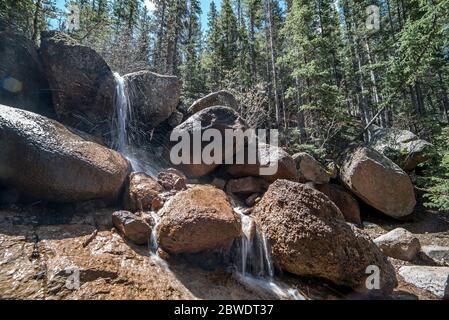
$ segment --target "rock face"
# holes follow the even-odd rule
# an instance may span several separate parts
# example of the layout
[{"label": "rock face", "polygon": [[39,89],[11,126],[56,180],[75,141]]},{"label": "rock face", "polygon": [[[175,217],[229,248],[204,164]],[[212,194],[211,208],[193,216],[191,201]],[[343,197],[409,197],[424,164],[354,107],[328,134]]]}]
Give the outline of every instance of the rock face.
[{"label": "rock face", "polygon": [[41,59],[33,42],[22,35],[5,31],[0,33],[0,54],[1,58],[0,67],[0,77],[1,81],[0,90],[0,104],[9,105],[49,117],[54,117],[55,115],[52,103],[52,99],[44,69],[43,68]]},{"label": "rock face", "polygon": [[150,210],[154,207],[159,207],[158,203],[161,202],[158,195],[163,191],[163,187],[155,180],[153,178],[142,172],[134,172],[129,175],[127,187],[125,191],[123,201],[125,209],[133,212],[137,211],[141,211]]},{"label": "rock face", "polygon": [[382,128],[375,126],[370,130],[371,136],[370,147],[381,153],[393,161],[406,171],[411,171],[419,164],[427,160],[426,152],[430,150],[433,146],[428,142],[421,139],[413,133],[409,131],[392,128]]},{"label": "rock face", "polygon": [[119,153],[83,139],[67,130],[64,126],[57,122],[30,112],[0,105],[0,169],[0,183],[12,187],[29,194],[37,199],[60,202],[74,202],[98,198],[115,199],[120,192],[129,170],[129,164]]},{"label": "rock face", "polygon": [[62,123],[96,136],[100,137],[106,141],[110,141],[111,126],[114,113],[115,82],[113,74],[108,65],[98,53],[89,47],[81,45],[64,33],[55,31],[46,31],[41,33],[41,55],[52,93],[55,110],[59,119]]},{"label": "rock face", "polygon": [[441,267],[419,266],[402,266],[399,270],[400,276],[407,282],[417,287],[425,290],[430,292],[438,297],[438,298],[445,299],[449,298],[449,267]]},{"label": "rock face", "polygon": [[414,259],[421,248],[419,239],[410,232],[402,228],[397,228],[389,232],[376,238],[374,242],[381,250],[385,255],[398,259],[406,261],[410,261]]},{"label": "rock face", "polygon": [[241,234],[241,220],[231,207],[224,192],[212,186],[206,185],[202,186],[195,186],[190,189],[177,193],[161,210],[161,220],[157,228],[157,237],[160,248],[167,252],[176,254],[183,253],[192,253],[228,247],[233,240]]},{"label": "rock face", "polygon": [[260,178],[254,177],[247,177],[243,178],[235,179],[230,179],[226,186],[226,191],[230,193],[234,193],[249,194],[265,191],[268,187],[268,183],[264,180]]},{"label": "rock face", "polygon": [[180,94],[180,86],[178,78],[175,76],[161,75],[145,70],[124,75],[127,87],[131,106],[133,107],[133,120],[137,123],[134,125],[143,130],[154,128],[169,117],[176,109],[179,102]]},{"label": "rock face", "polygon": [[235,110],[239,109],[238,108],[238,103],[234,96],[229,92],[225,90],[221,90],[223,91],[213,92],[206,96],[195,101],[188,109],[188,113],[193,114],[209,107],[220,105],[229,107]]},{"label": "rock face", "polygon": [[[269,182],[272,182],[278,179],[297,180],[297,172],[294,160],[290,155],[281,148],[276,146],[259,143],[258,150],[258,160],[256,164],[251,164],[247,163],[243,164],[236,164],[227,166],[226,173],[233,177],[259,176]],[[261,169],[268,166],[260,164],[268,164],[271,166],[277,164],[277,169],[272,173],[267,171],[265,174],[261,174]]]},{"label": "rock face", "polygon": [[139,245],[147,244],[150,238],[151,234],[151,228],[149,224],[137,215],[127,211],[117,211],[112,214],[112,222],[115,227],[127,238],[133,242]]},{"label": "rock face", "polygon": [[315,188],[329,197],[330,200],[335,203],[342,213],[346,221],[356,224],[360,225],[361,223],[360,211],[358,203],[356,199],[348,192],[342,187],[338,185],[332,184],[317,184]]},{"label": "rock face", "polygon": [[393,267],[371,240],[356,227],[346,224],[340,211],[324,194],[306,185],[285,180],[276,180],[254,208],[252,215],[271,245],[273,261],[283,269],[294,274],[326,278],[338,284],[352,287],[361,290],[366,289],[365,284],[368,275],[366,271],[368,266],[375,265],[380,268],[380,290],[385,293],[390,292],[397,284]]},{"label": "rock face", "polygon": [[390,160],[374,150],[364,147],[359,147],[352,152],[344,161],[340,173],[342,182],[355,194],[368,204],[387,215],[395,218],[399,218],[411,214],[416,203],[412,182],[406,173]]},{"label": "rock face", "polygon": [[[204,109],[190,117],[185,121],[173,129],[172,135],[182,141],[182,146],[188,148],[183,150],[178,154],[187,153],[188,164],[184,163],[178,166],[189,178],[197,178],[205,175],[216,169],[227,158],[232,157],[237,150],[235,144],[232,150],[226,150],[224,144],[225,130],[246,130],[246,124],[234,110],[228,107],[220,106],[215,106]],[[198,143],[202,152],[209,142],[201,142],[201,135],[199,138],[193,133],[194,129],[200,131],[201,129],[201,134],[208,129],[215,129],[219,131],[222,139],[222,156],[218,164],[214,161],[209,164],[204,162],[202,157],[195,164],[193,156],[200,156],[194,150],[194,143]],[[178,141],[171,141],[171,148],[167,149],[169,151],[177,148]],[[189,137],[190,142],[178,137]]]},{"label": "rock face", "polygon": [[299,181],[302,182],[313,182],[319,184],[323,184],[328,183],[330,178],[326,171],[317,160],[307,153],[303,152],[299,152],[292,156],[295,162],[298,171]]}]

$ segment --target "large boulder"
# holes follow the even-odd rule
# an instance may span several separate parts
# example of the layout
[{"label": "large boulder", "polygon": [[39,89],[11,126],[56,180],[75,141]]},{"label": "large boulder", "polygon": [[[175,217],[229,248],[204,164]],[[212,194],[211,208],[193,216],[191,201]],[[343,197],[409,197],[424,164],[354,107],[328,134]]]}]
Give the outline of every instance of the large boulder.
[{"label": "large boulder", "polygon": [[134,172],[129,175],[127,186],[124,194],[123,203],[125,209],[133,212],[140,211],[144,211],[154,209],[159,209],[160,205],[162,201],[159,196],[160,193],[163,192],[163,187],[154,179],[145,173],[143,172]]},{"label": "large boulder", "polygon": [[420,250],[421,248],[420,242],[418,238],[410,232],[405,229],[401,228],[397,228],[393,230],[374,239],[374,243],[379,247],[384,254],[390,257],[406,261],[410,261],[414,259]]},{"label": "large boulder", "polygon": [[[235,178],[250,176],[259,176],[269,182],[272,182],[278,179],[284,179],[296,181],[298,177],[295,162],[291,156],[280,147],[259,142],[257,150],[257,160],[255,164],[252,164],[247,162],[243,164],[235,164],[226,166],[226,173]],[[263,174],[263,168],[268,169],[268,166],[276,167],[277,164],[277,168],[271,173],[269,170]]]},{"label": "large boulder", "polygon": [[106,142],[110,142],[111,125],[113,121],[114,111],[114,101],[116,85],[112,71],[100,55],[92,48],[82,45],[64,33],[56,31],[43,31],[41,35],[41,55],[52,93],[55,110],[59,119],[62,123],[104,139]]},{"label": "large boulder", "polygon": [[339,209],[322,193],[306,185],[286,180],[276,180],[271,186],[254,208],[252,215],[270,243],[274,263],[284,270],[299,275],[325,278],[337,284],[348,286],[360,290],[366,290],[367,268],[375,264],[380,270],[380,290],[385,293],[389,292],[397,283],[393,267],[372,241],[356,227],[345,222]]},{"label": "large boulder", "polygon": [[73,202],[98,198],[115,199],[121,190],[129,170],[129,163],[118,153],[93,142],[87,141],[71,132],[58,122],[30,112],[1,105],[0,107],[0,184],[16,188],[39,199],[60,202]]},{"label": "large boulder", "polygon": [[360,209],[357,200],[348,192],[342,187],[338,185],[334,184],[318,184],[313,187],[315,188],[323,193],[328,196],[331,201],[335,203],[342,213],[346,221],[359,225],[361,224]]},{"label": "large boulder", "polygon": [[55,117],[51,98],[51,94],[41,59],[33,42],[20,34],[3,31],[0,35],[0,103],[29,111],[49,117]]},{"label": "large boulder", "polygon": [[233,210],[230,205],[224,192],[209,185],[203,185],[201,186],[195,186],[190,189],[177,193],[164,207],[160,212],[162,217],[157,229],[157,238],[160,248],[167,252],[176,254],[183,253],[192,253],[228,247],[233,240],[241,234],[241,222],[239,217]]},{"label": "large boulder", "polygon": [[375,150],[365,147],[358,147],[346,157],[342,165],[340,175],[343,182],[350,190],[365,202],[376,209],[391,217],[398,218],[408,215],[413,211],[416,203],[413,185],[408,175],[399,167],[393,162]]},{"label": "large boulder", "polygon": [[145,70],[140,71],[128,74],[123,77],[127,86],[130,104],[133,112],[131,121],[136,122],[132,125],[140,130],[145,130],[153,128],[169,118],[171,114],[175,112],[180,98],[180,84],[177,76],[162,75]]},{"label": "large boulder", "polygon": [[298,172],[300,182],[312,182],[320,184],[328,183],[330,178],[326,171],[317,160],[307,153],[305,152],[301,152],[295,154],[292,156],[296,164]]},{"label": "large boulder", "polygon": [[393,128],[384,128],[373,126],[370,131],[371,137],[369,146],[381,153],[393,161],[406,171],[411,171],[419,164],[426,161],[427,157],[426,153],[432,149],[433,145],[426,141],[421,139],[416,135],[410,131]]},{"label": "large boulder", "polygon": [[189,114],[193,114],[209,107],[220,105],[229,107],[235,110],[239,109],[238,108],[238,103],[234,96],[230,92],[225,90],[220,91],[211,93],[204,97],[197,100],[189,107],[188,112]]},{"label": "large boulder", "polygon": [[[173,129],[172,134],[175,137],[181,137],[181,142],[175,141],[171,141],[171,148],[166,149],[169,153],[178,142],[185,147],[190,147],[188,151],[184,149],[178,153],[188,152],[187,157],[190,163],[175,163],[189,178],[197,178],[208,174],[215,170],[220,164],[224,163],[227,158],[232,157],[234,153],[238,151],[236,142],[231,150],[225,149],[225,130],[246,130],[246,124],[242,118],[231,108],[223,106],[215,106],[204,109],[190,117],[185,121]],[[194,156],[201,156],[201,154],[195,154],[194,145],[196,143],[200,144],[201,153],[210,142],[201,141],[201,136],[194,134],[194,130],[198,130],[201,135],[208,129],[213,129],[218,130],[221,138],[221,148],[222,154],[218,162],[205,163],[202,156],[199,163],[194,163]],[[189,141],[185,141],[182,137],[189,137]]]}]

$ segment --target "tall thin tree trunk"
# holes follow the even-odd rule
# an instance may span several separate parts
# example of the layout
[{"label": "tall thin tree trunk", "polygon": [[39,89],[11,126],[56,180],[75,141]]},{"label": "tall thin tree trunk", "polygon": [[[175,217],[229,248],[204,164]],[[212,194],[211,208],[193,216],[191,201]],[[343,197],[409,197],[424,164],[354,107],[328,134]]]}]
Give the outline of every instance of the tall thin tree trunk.
[{"label": "tall thin tree trunk", "polygon": [[35,6],[35,8],[33,20],[33,31],[31,39],[35,44],[37,42],[38,32],[39,32],[38,27],[38,22],[39,16],[41,9],[41,4],[42,0],[37,0]]},{"label": "tall thin tree trunk", "polygon": [[268,32],[269,40],[268,38],[270,48],[271,68],[274,94],[275,104],[275,111],[276,121],[277,127],[280,127],[280,109],[279,92],[277,75],[276,60],[276,51],[274,43],[273,17],[272,16],[271,0],[265,0],[266,5],[267,22]]}]

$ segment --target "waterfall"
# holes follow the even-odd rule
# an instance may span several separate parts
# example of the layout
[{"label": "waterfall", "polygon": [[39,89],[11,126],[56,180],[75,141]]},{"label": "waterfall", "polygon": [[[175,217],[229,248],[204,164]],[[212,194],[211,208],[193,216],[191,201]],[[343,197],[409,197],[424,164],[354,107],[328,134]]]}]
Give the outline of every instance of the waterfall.
[{"label": "waterfall", "polygon": [[128,133],[127,128],[127,122],[131,117],[131,111],[129,97],[126,86],[124,78],[116,72],[113,73],[116,83],[116,96],[115,103],[117,118],[117,123],[116,127],[117,135],[116,139],[117,145],[117,150],[121,153],[126,155],[128,147],[129,141]]},{"label": "waterfall", "polygon": [[288,299],[303,300],[306,298],[299,293],[297,289],[291,288],[276,279],[274,273],[274,265],[271,256],[271,251],[268,240],[264,234],[259,231],[253,219],[249,216],[244,214],[241,207],[235,205],[233,199],[231,199],[235,212],[240,216],[242,224],[242,234],[236,246],[236,253],[237,271],[235,275],[238,281],[252,289],[272,293],[282,299]]},{"label": "waterfall", "polygon": [[130,93],[131,91],[125,79],[119,74],[119,73],[115,72],[113,74],[116,82],[115,105],[116,120],[114,124],[115,144],[116,150],[122,154],[131,164],[133,171],[145,172],[154,178],[162,168],[163,164],[160,157],[155,150],[157,146],[152,146],[149,140],[147,147],[138,146],[133,142],[137,131],[133,127],[135,118],[132,111],[133,107],[130,102]]}]

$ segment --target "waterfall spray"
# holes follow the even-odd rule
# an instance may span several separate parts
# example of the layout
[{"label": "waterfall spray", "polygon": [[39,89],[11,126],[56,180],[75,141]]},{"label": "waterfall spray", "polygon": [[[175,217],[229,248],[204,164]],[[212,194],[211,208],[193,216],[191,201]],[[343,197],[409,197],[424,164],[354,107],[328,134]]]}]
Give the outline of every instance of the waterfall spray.
[{"label": "waterfall spray", "polygon": [[281,282],[276,280],[274,276],[274,265],[271,256],[271,251],[268,240],[264,234],[258,230],[254,220],[249,216],[245,215],[240,207],[236,205],[232,198],[231,200],[234,210],[240,217],[242,222],[242,234],[237,247],[237,271],[235,274],[236,278],[244,285],[253,289],[272,293],[282,299],[286,299],[305,300],[304,296],[299,293],[298,290],[291,288]]}]

